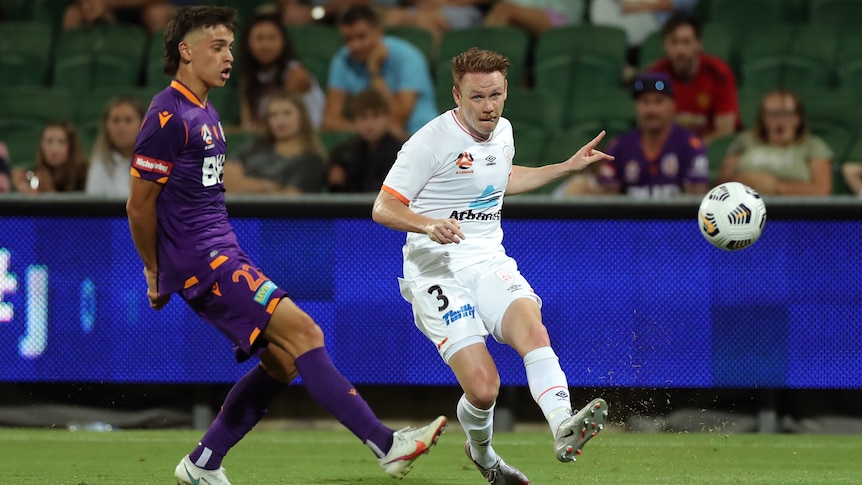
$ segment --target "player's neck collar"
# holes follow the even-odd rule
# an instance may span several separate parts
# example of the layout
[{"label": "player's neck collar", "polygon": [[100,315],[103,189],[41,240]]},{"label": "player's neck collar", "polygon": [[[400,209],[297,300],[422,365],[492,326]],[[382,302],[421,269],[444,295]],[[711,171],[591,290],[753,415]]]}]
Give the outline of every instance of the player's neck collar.
[{"label": "player's neck collar", "polygon": [[176,79],[173,79],[170,84],[170,86],[178,91],[191,102],[197,106],[205,109],[206,107],[205,103],[200,100],[189,88]]},{"label": "player's neck collar", "polygon": [[486,142],[490,141],[493,137],[493,132],[486,138],[484,138],[477,136],[468,129],[460,120],[458,112],[458,108],[451,109],[452,116],[457,126],[463,131],[472,137],[475,141],[480,142]]}]

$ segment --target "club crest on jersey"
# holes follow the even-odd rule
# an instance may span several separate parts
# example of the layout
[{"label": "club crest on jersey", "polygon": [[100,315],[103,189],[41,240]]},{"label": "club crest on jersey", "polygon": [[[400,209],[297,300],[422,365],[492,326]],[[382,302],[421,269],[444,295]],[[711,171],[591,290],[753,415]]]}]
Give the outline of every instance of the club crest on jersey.
[{"label": "club crest on jersey", "polygon": [[496,273],[497,277],[507,284],[511,284],[514,280],[514,276],[512,272],[508,270],[498,270]]},{"label": "club crest on jersey", "polygon": [[214,147],[212,134],[210,130],[206,124],[201,126],[201,135],[204,142],[206,146],[205,149],[209,149]]},{"label": "club crest on jersey", "polygon": [[468,174],[473,173],[472,167],[473,165],[473,156],[468,152],[462,152],[458,157],[455,162],[459,170],[456,171],[456,174]]}]

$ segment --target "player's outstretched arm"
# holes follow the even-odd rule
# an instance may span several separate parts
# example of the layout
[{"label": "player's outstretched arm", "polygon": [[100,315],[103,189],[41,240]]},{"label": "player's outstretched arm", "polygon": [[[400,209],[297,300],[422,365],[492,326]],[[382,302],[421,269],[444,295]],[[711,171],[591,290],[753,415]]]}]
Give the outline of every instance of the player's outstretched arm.
[{"label": "player's outstretched arm", "polygon": [[605,160],[611,160],[615,158],[595,148],[605,135],[604,129],[591,141],[582,147],[566,161],[555,164],[532,168],[514,165],[506,192],[508,196],[532,191],[560,178],[581,170],[593,163]]},{"label": "player's outstretched arm", "polygon": [[459,222],[454,219],[433,219],[414,212],[402,201],[385,190],[381,190],[374,203],[372,211],[372,219],[383,226],[400,231],[426,234],[431,239],[439,244],[458,243],[465,237],[461,231]]}]

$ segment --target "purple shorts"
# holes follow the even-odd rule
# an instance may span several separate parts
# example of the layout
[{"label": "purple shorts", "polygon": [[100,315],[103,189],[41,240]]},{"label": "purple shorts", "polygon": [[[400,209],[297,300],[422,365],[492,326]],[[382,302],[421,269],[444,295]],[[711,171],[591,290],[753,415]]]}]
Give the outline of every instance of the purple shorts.
[{"label": "purple shorts", "polygon": [[268,343],[262,335],[277,305],[286,293],[267,277],[245,256],[232,256],[217,267],[215,281],[209,291],[198,297],[186,300],[190,307],[204,320],[214,326],[232,341],[238,363],[257,355]]}]

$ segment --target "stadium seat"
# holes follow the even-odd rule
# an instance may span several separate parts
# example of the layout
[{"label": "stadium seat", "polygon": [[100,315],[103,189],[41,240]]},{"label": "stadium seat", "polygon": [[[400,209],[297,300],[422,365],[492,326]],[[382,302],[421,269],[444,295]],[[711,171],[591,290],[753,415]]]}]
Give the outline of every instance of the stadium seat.
[{"label": "stadium seat", "polygon": [[164,52],[163,31],[159,31],[152,34],[149,39],[146,49],[144,63],[144,73],[145,85],[152,87],[159,87],[164,86],[170,81],[170,77],[164,74],[163,69],[163,56]]},{"label": "stadium seat", "polygon": [[519,86],[525,69],[529,45],[529,38],[523,29],[512,27],[474,27],[467,29],[453,30],[446,33],[441,40],[437,65],[435,70],[436,79],[451,79],[451,59],[472,47],[492,49],[510,59],[511,65],[507,74],[510,86]]},{"label": "stadium seat", "polygon": [[771,58],[777,56],[782,56],[790,53],[791,48],[796,30],[794,26],[784,25],[774,25],[767,29],[753,29],[739,36],[738,62],[741,67],[750,62],[756,61],[763,58]]},{"label": "stadium seat", "polygon": [[576,128],[585,132],[591,132],[594,136],[602,130],[606,130],[610,133],[621,133],[633,127],[636,119],[634,102],[627,91],[617,89],[592,92],[585,92],[581,97],[571,100],[570,104],[563,107],[562,124],[564,130],[569,131]]},{"label": "stadium seat", "polygon": [[862,97],[862,58],[857,59],[857,60],[845,63],[840,63],[837,72],[838,83],[842,90],[854,94],[858,97]]},{"label": "stadium seat", "polygon": [[299,26],[289,26],[286,30],[300,60],[317,78],[321,86],[325,89],[328,83],[328,74],[331,61],[334,55],[343,45],[341,37],[337,30],[331,27],[314,24]]},{"label": "stadium seat", "polygon": [[617,27],[588,25],[578,25],[548,29],[537,40],[534,54],[535,76],[537,87],[543,82],[542,89],[558,84],[547,76],[569,76],[568,82],[578,84],[578,89],[585,89],[617,87],[621,81],[622,69],[626,62],[627,42],[625,31]]},{"label": "stadium seat", "polygon": [[[704,53],[717,57],[732,65],[736,62],[734,52],[733,38],[732,34],[725,25],[714,23],[709,23],[703,25],[702,40]],[[664,56],[663,40],[661,32],[657,31],[649,35],[642,45],[639,56],[639,65],[643,70],[651,64]]]},{"label": "stadium seat", "polygon": [[836,61],[840,43],[838,34],[836,30],[826,26],[816,26],[807,25],[796,28],[790,51],[792,56],[811,60],[818,63],[829,76],[830,84],[834,84],[834,80],[836,69]]},{"label": "stadium seat", "polygon": [[17,168],[28,169],[33,167],[40,140],[42,129],[42,125],[36,126],[34,125],[12,130],[2,129],[3,137],[2,141],[6,143],[9,153],[12,168]]},{"label": "stadium seat", "polygon": [[513,163],[517,165],[532,167],[541,166],[549,163],[546,159],[545,153],[549,139],[552,135],[538,130],[515,130],[515,154]]},{"label": "stadium seat", "polygon": [[21,2],[27,5],[21,10],[26,10],[26,15],[28,20],[52,27],[52,29],[59,29],[66,9],[71,2],[68,0],[32,0]]},{"label": "stadium seat", "polygon": [[0,86],[42,85],[46,84],[51,62],[52,29],[49,25],[32,22],[0,22],[0,78]]},{"label": "stadium seat", "polygon": [[559,106],[556,106],[546,93],[540,90],[530,90],[522,88],[510,88],[504,109],[503,116],[510,120],[517,136],[527,131],[540,131],[544,133],[553,133],[559,130]]},{"label": "stadium seat", "polygon": [[339,144],[347,140],[356,135],[354,132],[344,131],[325,131],[318,134],[327,151],[330,152]]},{"label": "stadium seat", "polygon": [[207,101],[215,107],[219,114],[223,127],[238,126],[240,123],[240,102],[236,87],[230,84],[224,87],[210,90]]},{"label": "stadium seat", "polygon": [[[564,106],[572,106],[582,99],[590,97],[592,93],[608,90],[619,90],[622,78],[622,64],[596,55],[583,55],[579,57],[556,57],[538,61],[535,66],[535,83],[537,88],[553,94],[560,100]],[[564,115],[562,122],[566,127],[571,126]]]},{"label": "stadium seat", "polygon": [[816,87],[826,88],[830,86],[832,77],[830,72],[824,70],[818,62],[808,59],[789,55],[766,57],[745,63],[741,66],[742,74],[742,84],[747,87],[763,90],[767,90],[775,88],[782,88],[796,90],[803,90]]},{"label": "stadium seat", "polygon": [[811,22],[816,25],[821,26],[827,26],[846,31],[852,31],[858,29],[858,23],[860,18],[862,18],[862,3],[857,0],[809,0],[809,9]]},{"label": "stadium seat", "polygon": [[433,50],[434,44],[434,39],[430,31],[420,28],[404,26],[391,26],[385,28],[385,35],[399,38],[409,42],[423,53],[428,61],[429,66],[433,66],[435,58]]},{"label": "stadium seat", "polygon": [[138,99],[146,109],[147,108],[153,95],[156,94],[156,90],[149,88],[121,88],[109,87],[107,88],[96,88],[89,92],[77,94],[73,100],[73,112],[72,119],[76,124],[81,125],[95,121],[99,123],[104,110],[109,100],[117,96],[132,96]]},{"label": "stadium seat", "polygon": [[102,86],[133,86],[138,84],[146,45],[146,34],[141,27],[125,26],[107,26],[84,29],[76,29],[62,33],[58,41],[54,71],[54,85],[64,87],[77,92],[83,91]]},{"label": "stadium seat", "polygon": [[711,184],[715,184],[722,165],[723,161],[727,154],[727,150],[730,145],[737,136],[737,134],[732,134],[713,139],[709,145],[707,145],[707,155],[709,164],[710,180]]},{"label": "stadium seat", "polygon": [[792,17],[793,2],[786,0],[708,0],[708,18],[710,22],[722,23],[734,27],[760,27],[767,24],[775,24],[789,22]]},{"label": "stadium seat", "polygon": [[5,133],[7,128],[19,126],[40,126],[50,120],[70,120],[72,116],[72,98],[69,92],[61,89],[26,86],[20,87],[10,87],[0,90],[0,128],[0,133]]}]

